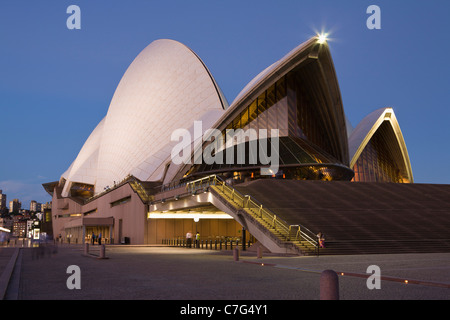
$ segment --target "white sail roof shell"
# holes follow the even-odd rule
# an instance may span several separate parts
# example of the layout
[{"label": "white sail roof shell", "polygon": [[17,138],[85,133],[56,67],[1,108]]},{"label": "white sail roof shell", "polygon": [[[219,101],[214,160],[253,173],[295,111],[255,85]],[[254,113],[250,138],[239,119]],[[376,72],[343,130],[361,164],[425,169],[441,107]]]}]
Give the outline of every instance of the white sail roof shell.
[{"label": "white sail roof shell", "polygon": [[[160,181],[163,177],[166,165],[170,163],[171,150],[177,142],[171,142],[171,134],[177,129],[192,129],[194,121],[203,120],[203,131],[209,129],[220,117],[228,106],[226,100],[206,66],[192,50],[177,41],[163,39],[152,42],[136,57],[123,76],[114,94],[106,116],[86,142],[77,158],[63,176],[70,183],[66,183],[66,196],[72,182],[95,184],[95,193],[103,192],[104,188],[122,180],[130,174],[143,181]],[[88,171],[88,175],[83,174],[83,170]]]},{"label": "white sail roof shell", "polygon": [[67,171],[62,176],[67,182],[64,187],[62,194],[65,197],[69,195],[70,188],[73,182],[76,182],[90,184],[95,184],[97,177],[97,169],[99,148],[101,140],[105,118],[103,118],[90,135],[84,144],[77,157]]}]

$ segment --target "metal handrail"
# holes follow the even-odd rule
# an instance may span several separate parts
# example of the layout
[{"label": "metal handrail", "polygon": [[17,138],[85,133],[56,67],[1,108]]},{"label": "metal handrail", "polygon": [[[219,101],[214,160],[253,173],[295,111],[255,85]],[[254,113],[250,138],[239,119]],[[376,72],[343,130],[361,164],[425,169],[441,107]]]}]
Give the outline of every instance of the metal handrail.
[{"label": "metal handrail", "polygon": [[289,228],[290,235],[293,227],[297,227],[298,228],[295,236],[295,240],[297,240],[301,241],[303,235],[303,239],[311,244],[316,247],[317,247],[317,242],[314,238],[314,237],[309,236],[312,235],[313,235],[311,231],[308,230],[310,234],[310,235],[309,235],[306,233],[302,232],[302,228],[305,228],[300,225],[290,225]]},{"label": "metal handrail", "polygon": [[144,197],[145,197],[145,201],[147,201],[149,200],[149,196],[147,192],[140,182],[136,179],[133,177],[130,182],[130,184],[133,190],[137,193]]},{"label": "metal handrail", "polygon": [[[94,200],[99,198],[105,194],[110,192],[128,183],[132,184],[133,183],[137,186],[138,186],[136,189],[140,188],[142,193],[145,195],[146,199],[143,200],[147,201],[149,197],[144,187],[141,184],[138,179],[137,179],[132,175],[127,175],[123,180],[116,183],[111,187],[106,188],[105,190],[98,194],[84,200],[84,204],[86,204]],[[137,190],[133,189],[136,193],[137,193]]]},{"label": "metal handrail", "polygon": [[[287,241],[291,241],[291,233],[292,227],[298,227],[297,234],[296,232],[295,240],[301,240],[302,238],[314,247],[317,247],[317,241],[314,240],[314,235],[310,230],[303,226],[299,225],[289,225],[285,220],[281,219],[268,209],[264,208],[262,204],[256,201],[249,196],[244,195],[234,188],[226,183],[223,179],[215,175],[211,175],[206,177],[189,182],[186,185],[186,190],[191,193],[194,193],[200,190],[204,190],[211,185],[217,186],[221,186],[223,193],[226,197],[228,192],[231,200],[244,209],[248,209],[265,221],[272,225],[275,230],[280,230],[286,237]],[[257,210],[257,213],[252,210],[253,209]]]}]

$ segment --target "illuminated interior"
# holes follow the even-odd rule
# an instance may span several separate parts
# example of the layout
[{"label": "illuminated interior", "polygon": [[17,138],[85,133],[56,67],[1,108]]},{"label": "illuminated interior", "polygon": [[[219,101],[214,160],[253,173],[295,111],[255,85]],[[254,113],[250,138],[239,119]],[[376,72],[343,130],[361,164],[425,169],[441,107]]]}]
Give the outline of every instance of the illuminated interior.
[{"label": "illuminated interior", "polygon": [[[263,165],[260,161],[259,144],[264,143],[270,154],[270,134],[272,129],[277,129],[280,137],[278,154],[279,164],[281,169],[275,177],[302,180],[352,180],[354,173],[344,163],[349,155],[343,153],[341,147],[340,134],[338,129],[336,115],[327,108],[324,102],[328,97],[323,93],[322,86],[317,78],[314,63],[298,67],[282,77],[257,96],[255,100],[239,110],[221,129],[223,146],[231,140],[233,147],[219,149],[215,156],[225,161],[219,163],[195,165],[184,177],[218,174],[226,178],[244,179],[263,178],[259,174],[259,170]],[[235,139],[236,130],[241,129],[246,132],[253,129],[257,136],[248,134],[239,139]],[[236,155],[240,152],[245,152],[244,161],[239,162]],[[226,161],[228,152],[235,156],[232,163]],[[261,128],[265,130],[269,138],[259,136]],[[256,142],[258,147],[251,149],[252,142]],[[258,154],[250,154],[250,150],[258,150]],[[204,148],[209,144],[214,142],[205,143]]]},{"label": "illuminated interior", "polygon": [[407,175],[405,166],[402,160],[401,151],[396,141],[396,138],[391,126],[388,121],[384,121],[367,144],[353,168],[355,175],[353,181],[360,182],[384,182],[409,183],[410,181]]},{"label": "illuminated interior", "polygon": [[355,178],[351,181],[360,182],[382,182],[405,183],[413,183],[413,178],[411,166],[408,153],[404,139],[394,112],[392,108],[383,108],[375,111],[364,118],[353,131],[350,135],[349,139],[350,151],[352,158],[350,166],[355,172]]},{"label": "illuminated interior", "polygon": [[88,199],[94,195],[94,186],[92,185],[81,183],[73,183],[70,189],[71,198],[72,197],[76,197],[86,199]]}]

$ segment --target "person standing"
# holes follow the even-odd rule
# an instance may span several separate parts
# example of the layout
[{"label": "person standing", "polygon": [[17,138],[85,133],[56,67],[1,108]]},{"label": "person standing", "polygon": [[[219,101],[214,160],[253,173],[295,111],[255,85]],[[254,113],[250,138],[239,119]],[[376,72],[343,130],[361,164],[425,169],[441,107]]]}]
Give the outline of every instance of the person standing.
[{"label": "person standing", "polygon": [[198,231],[196,234],[196,247],[199,248],[200,240],[200,235]]},{"label": "person standing", "polygon": [[186,235],[186,239],[187,247],[190,248],[192,247],[192,235],[191,231],[188,231]]},{"label": "person standing", "polygon": [[318,241],[320,248],[325,248],[324,243],[325,240],[324,235],[322,232],[319,232],[317,235]]}]

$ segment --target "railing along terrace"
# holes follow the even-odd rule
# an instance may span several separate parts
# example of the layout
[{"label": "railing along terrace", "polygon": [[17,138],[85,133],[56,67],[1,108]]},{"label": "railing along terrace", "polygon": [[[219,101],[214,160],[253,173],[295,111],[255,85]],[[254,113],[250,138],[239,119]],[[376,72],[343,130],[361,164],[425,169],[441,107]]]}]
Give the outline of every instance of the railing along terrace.
[{"label": "railing along terrace", "polygon": [[193,248],[206,249],[222,250],[226,250],[230,249],[231,250],[236,247],[240,247],[244,250],[252,245],[252,241],[243,242],[237,239],[233,240],[234,239],[226,239],[214,240],[210,239],[206,240],[193,240],[191,244],[188,244],[187,240],[181,237],[175,238],[168,238],[162,239],[161,243],[164,245],[179,247],[183,247],[187,248],[189,247]]},{"label": "railing along terrace", "polygon": [[123,180],[118,182],[114,182],[113,186],[111,187],[109,186],[105,187],[104,191],[101,192],[83,201],[86,204],[92,201],[101,197],[105,194],[110,192],[128,183],[129,183],[136,188],[135,190],[137,193],[137,189],[140,189],[141,193],[148,198],[144,200],[148,200],[149,197],[143,186],[141,184],[135,177],[131,175],[127,175]]}]

